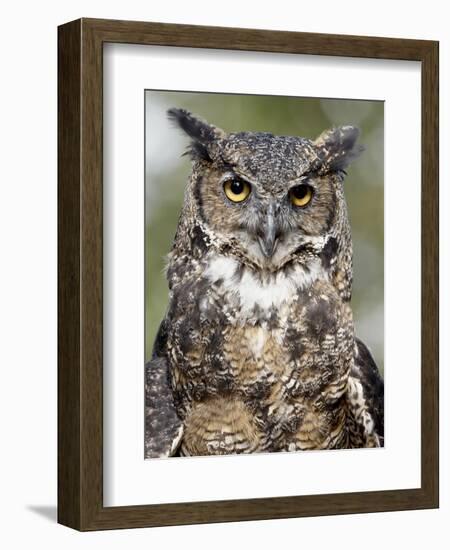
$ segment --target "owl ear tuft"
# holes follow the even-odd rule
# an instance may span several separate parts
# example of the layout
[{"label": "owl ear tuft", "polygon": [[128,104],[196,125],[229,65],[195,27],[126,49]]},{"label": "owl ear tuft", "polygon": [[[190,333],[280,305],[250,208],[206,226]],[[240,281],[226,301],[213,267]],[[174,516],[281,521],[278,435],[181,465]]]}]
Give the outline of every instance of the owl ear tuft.
[{"label": "owl ear tuft", "polygon": [[167,111],[168,118],[186,133],[192,140],[186,154],[188,154],[194,159],[200,158],[206,160],[211,160],[211,151],[215,142],[226,134],[224,131],[191,114],[190,112],[184,109],[172,108]]},{"label": "owl ear tuft", "polygon": [[365,148],[357,143],[360,132],[358,128],[353,126],[343,126],[324,131],[314,142],[315,147],[317,148],[321,164],[320,172],[337,172],[342,171],[355,159],[362,153]]}]

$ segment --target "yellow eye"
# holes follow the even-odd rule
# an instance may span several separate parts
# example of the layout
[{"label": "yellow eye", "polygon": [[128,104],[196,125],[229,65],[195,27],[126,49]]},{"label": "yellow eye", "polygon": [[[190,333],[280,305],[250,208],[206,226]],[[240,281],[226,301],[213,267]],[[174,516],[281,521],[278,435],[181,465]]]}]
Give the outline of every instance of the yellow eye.
[{"label": "yellow eye", "polygon": [[241,180],[235,179],[229,179],[225,181],[224,186],[223,186],[225,194],[229,200],[236,203],[243,202],[250,194],[251,190],[251,186],[246,182]]},{"label": "yellow eye", "polygon": [[290,191],[290,195],[291,203],[295,206],[299,207],[303,207],[307,205],[311,201],[313,194],[313,190],[310,186],[305,184],[301,184],[292,188]]}]

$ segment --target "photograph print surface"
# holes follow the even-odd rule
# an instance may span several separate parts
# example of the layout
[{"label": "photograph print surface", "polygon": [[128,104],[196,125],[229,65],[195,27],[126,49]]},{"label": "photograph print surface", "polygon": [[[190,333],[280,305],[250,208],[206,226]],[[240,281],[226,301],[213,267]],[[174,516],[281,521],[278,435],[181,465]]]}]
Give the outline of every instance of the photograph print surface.
[{"label": "photograph print surface", "polygon": [[378,447],[384,446],[384,231],[383,155],[384,103],[379,101],[147,91],[145,97],[145,270],[145,458]]}]

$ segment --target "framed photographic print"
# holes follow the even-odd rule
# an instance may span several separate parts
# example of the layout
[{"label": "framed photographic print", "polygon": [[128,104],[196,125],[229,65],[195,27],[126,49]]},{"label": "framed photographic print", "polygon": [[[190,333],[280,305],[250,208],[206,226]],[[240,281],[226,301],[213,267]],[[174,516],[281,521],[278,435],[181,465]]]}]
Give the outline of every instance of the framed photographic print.
[{"label": "framed photographic print", "polygon": [[58,92],[58,172],[59,340],[58,361],[58,522],[80,530],[140,527],[429,508],[438,507],[438,43],[425,41],[84,19],[59,27]]}]

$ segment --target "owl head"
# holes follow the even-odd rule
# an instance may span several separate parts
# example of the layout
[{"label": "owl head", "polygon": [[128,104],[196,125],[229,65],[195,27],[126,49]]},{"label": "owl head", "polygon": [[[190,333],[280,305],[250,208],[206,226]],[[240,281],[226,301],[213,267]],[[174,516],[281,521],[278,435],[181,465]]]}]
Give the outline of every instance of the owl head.
[{"label": "owl head", "polygon": [[263,132],[228,133],[181,109],[169,109],[168,116],[192,139],[188,150],[193,162],[193,170],[186,196],[190,210],[214,243],[239,259],[260,269],[274,272],[292,262],[309,263],[320,259],[330,266],[336,262],[337,255],[345,253],[351,258],[351,243],[343,187],[346,166],[363,150],[356,142],[360,131],[352,126],[343,126],[325,131],[315,141],[301,137],[279,136]]}]

